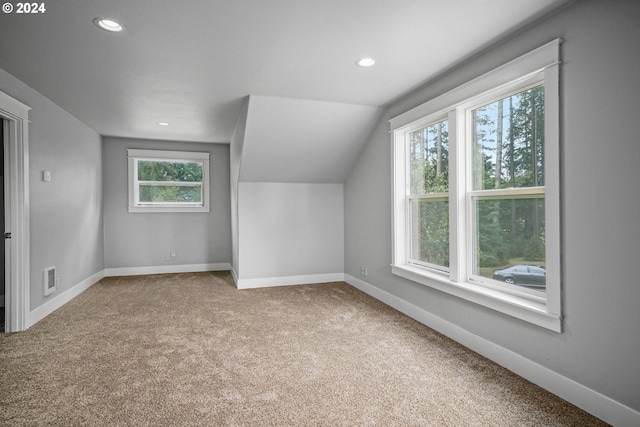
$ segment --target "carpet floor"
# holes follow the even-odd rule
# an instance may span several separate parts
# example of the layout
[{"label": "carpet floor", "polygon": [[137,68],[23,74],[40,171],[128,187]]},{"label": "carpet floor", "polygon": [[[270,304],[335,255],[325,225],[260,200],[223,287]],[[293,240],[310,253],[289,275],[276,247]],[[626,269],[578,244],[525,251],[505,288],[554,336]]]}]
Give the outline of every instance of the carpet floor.
[{"label": "carpet floor", "polygon": [[0,425],[23,426],[69,425],[122,426],[597,426],[606,424],[574,406],[342,282],[236,291],[228,271],[105,278],[25,332],[0,335]]}]

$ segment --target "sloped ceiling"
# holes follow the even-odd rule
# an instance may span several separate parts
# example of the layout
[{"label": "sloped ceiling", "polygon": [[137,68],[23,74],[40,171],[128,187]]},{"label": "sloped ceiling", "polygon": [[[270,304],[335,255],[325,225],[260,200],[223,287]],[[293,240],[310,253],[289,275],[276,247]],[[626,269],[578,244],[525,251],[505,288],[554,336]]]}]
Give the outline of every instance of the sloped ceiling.
[{"label": "sloped ceiling", "polygon": [[343,182],[348,175],[350,169],[383,109],[379,107],[275,97],[251,96],[249,100],[247,119],[239,180],[251,182],[279,182],[336,183]]},{"label": "sloped ceiling", "polygon": [[[104,136],[203,142],[229,143],[247,95],[258,95],[249,126],[250,139],[245,151],[247,165],[243,173],[250,179],[265,179],[268,167],[260,159],[277,159],[276,153],[295,153],[305,147],[304,159],[313,159],[336,176],[344,176],[344,162],[332,163],[331,156],[350,160],[361,145],[363,121],[376,115],[374,111],[522,26],[571,2],[572,0],[239,0],[140,1],[122,0],[59,0],[43,2],[47,10],[36,14],[0,13],[0,67],[35,89]],[[106,33],[92,23],[97,16],[116,19],[126,27],[122,33]],[[367,56],[377,59],[374,68],[355,67],[356,59]],[[289,179],[288,174],[274,166],[273,178]],[[300,103],[279,101],[267,97],[317,101]],[[351,125],[338,114],[327,110],[339,111],[353,118]],[[305,169],[305,176],[316,180],[314,171]],[[171,126],[160,127],[157,122],[169,122]]]}]

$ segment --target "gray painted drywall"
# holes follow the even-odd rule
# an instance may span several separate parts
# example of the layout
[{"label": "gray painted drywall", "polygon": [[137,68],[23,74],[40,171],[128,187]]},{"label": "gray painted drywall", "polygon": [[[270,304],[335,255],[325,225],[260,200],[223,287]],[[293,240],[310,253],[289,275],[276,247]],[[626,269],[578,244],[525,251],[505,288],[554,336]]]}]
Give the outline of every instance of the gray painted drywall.
[{"label": "gray painted drywall", "polygon": [[343,184],[291,183],[250,183],[240,182],[239,187],[239,250],[242,267],[238,274],[240,279],[267,278],[340,273],[344,272],[344,231]]},{"label": "gray painted drywall", "polygon": [[[32,310],[102,270],[104,265],[102,199],[102,166],[101,139],[97,133],[43,96],[4,71],[0,69],[0,90],[32,108],[29,114],[29,154],[30,252],[30,309]],[[48,297],[44,296],[44,269],[55,265],[60,280],[58,290]],[[42,170],[51,170],[52,182],[42,182]]]},{"label": "gray painted drywall", "polygon": [[[216,263],[229,263],[231,250],[229,145],[225,144],[216,144],[142,140],[105,137],[103,141],[104,179],[104,220],[105,268],[123,268],[180,265]],[[198,151],[210,153],[210,168],[211,190],[210,197],[211,211],[207,213],[128,213],[127,166],[127,152],[128,148],[166,150]],[[173,250],[178,256],[173,260],[167,262],[165,258]]]},{"label": "gray painted drywall", "polygon": [[[635,267],[640,253],[640,201],[638,190],[640,179],[640,152],[638,116],[640,109],[640,3],[628,0],[604,1],[584,0],[512,36],[507,40],[458,66],[391,105],[359,159],[345,185],[345,272],[369,283],[494,343],[506,348],[631,408],[640,412],[640,332],[640,285]],[[398,277],[391,274],[391,200],[390,141],[387,120],[557,37],[562,37],[561,104],[562,250],[564,333],[557,334]],[[368,267],[368,278],[359,276],[360,265]]]},{"label": "gray painted drywall", "polygon": [[[345,173],[346,163],[352,163],[365,138],[364,133],[368,134],[365,124],[379,113],[377,108],[280,98],[250,96],[246,101],[232,137],[230,151],[231,175],[232,265],[237,279],[266,279],[342,273],[344,269],[344,192],[343,183],[334,183]],[[340,130],[345,117],[362,122],[346,136],[355,140],[350,144],[341,139],[337,142],[331,137],[336,130],[320,130],[317,126],[336,114],[345,116],[333,124]],[[310,137],[308,130],[316,129]]]},{"label": "gray painted drywall", "polygon": [[238,186],[244,143],[249,101],[249,97],[247,97],[244,104],[239,118],[234,130],[230,143],[230,186],[231,208],[231,265],[232,269],[236,274],[239,270],[239,257],[238,236],[239,232],[238,215]]}]

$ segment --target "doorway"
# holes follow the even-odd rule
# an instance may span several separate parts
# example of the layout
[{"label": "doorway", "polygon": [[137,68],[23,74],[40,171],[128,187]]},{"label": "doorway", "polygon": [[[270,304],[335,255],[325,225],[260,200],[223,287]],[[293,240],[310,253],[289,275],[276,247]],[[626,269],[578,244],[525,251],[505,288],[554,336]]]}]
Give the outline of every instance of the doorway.
[{"label": "doorway", "polygon": [[3,199],[0,205],[2,230],[0,238],[4,243],[0,252],[0,263],[3,263],[4,292],[0,292],[4,296],[0,301],[4,301],[4,332],[16,332],[24,330],[30,326],[29,315],[29,285],[30,281],[29,218],[28,190],[29,182],[29,146],[28,142],[29,124],[28,114],[30,107],[0,91],[0,107],[1,137],[0,144],[3,158],[0,163],[2,167],[2,184],[0,192]]},{"label": "doorway", "polygon": [[[4,119],[0,116],[0,140],[3,144],[0,144],[0,222],[3,226],[3,235],[6,228],[5,221],[5,202],[4,179],[4,154],[6,141]],[[6,252],[5,248],[6,244],[0,244],[0,333],[5,333],[5,308],[6,302],[5,298],[6,274]]]}]

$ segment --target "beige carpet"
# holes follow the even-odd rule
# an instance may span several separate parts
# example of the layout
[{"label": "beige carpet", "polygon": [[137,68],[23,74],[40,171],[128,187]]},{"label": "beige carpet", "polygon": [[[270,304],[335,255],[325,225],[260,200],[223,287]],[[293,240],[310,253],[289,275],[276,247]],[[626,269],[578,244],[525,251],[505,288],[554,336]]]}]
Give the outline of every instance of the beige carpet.
[{"label": "beige carpet", "polygon": [[605,425],[599,420],[405,316],[344,283],[297,286],[237,291],[227,272],[108,278],[103,280],[24,333],[0,335],[0,425],[21,426],[69,425],[174,426],[202,425],[219,426],[571,426]]}]

